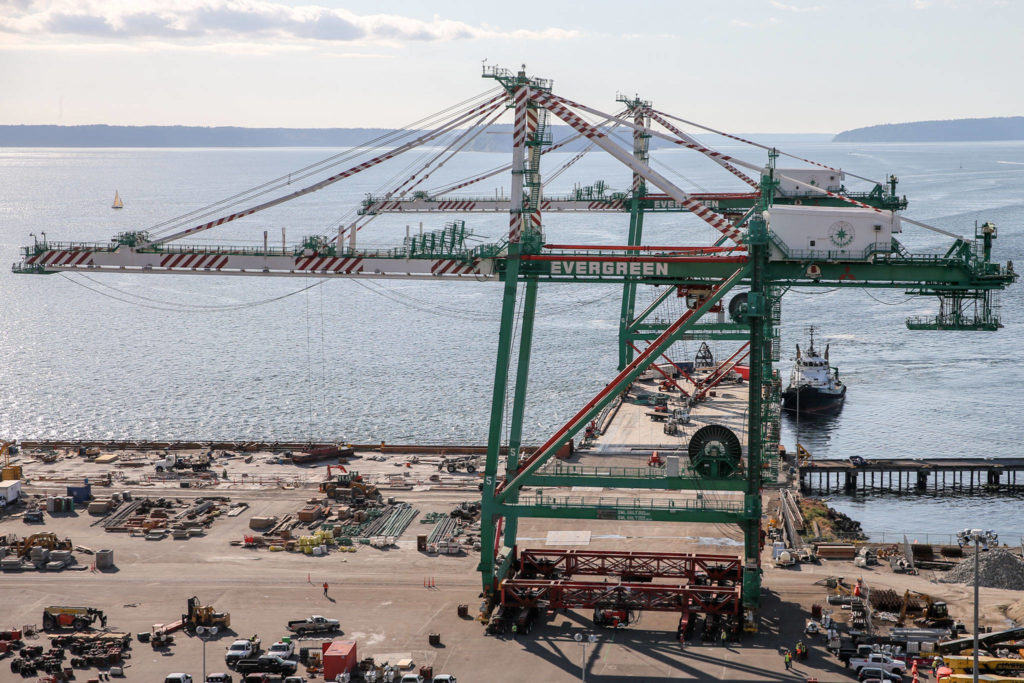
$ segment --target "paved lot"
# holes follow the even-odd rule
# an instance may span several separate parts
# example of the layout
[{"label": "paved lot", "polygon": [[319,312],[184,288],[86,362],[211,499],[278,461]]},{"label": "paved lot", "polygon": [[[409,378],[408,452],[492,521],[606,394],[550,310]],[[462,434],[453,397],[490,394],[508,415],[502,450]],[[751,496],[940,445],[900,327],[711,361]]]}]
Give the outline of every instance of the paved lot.
[{"label": "paved lot", "polygon": [[[152,541],[102,531],[87,513],[57,519],[48,515],[45,529],[71,538],[76,545],[114,549],[116,572],[73,571],[0,575],[0,628],[40,622],[42,607],[53,604],[90,605],[106,611],[111,628],[137,633],[179,618],[190,595],[231,614],[233,630],[206,646],[207,671],[223,670],[223,652],[232,637],[258,633],[266,644],[286,634],[284,622],[316,613],[340,619],[345,637],[357,640],[360,655],[393,661],[405,657],[457,676],[461,682],[577,681],[580,677],[584,648],[572,638],[576,633],[596,633],[599,641],[586,649],[587,679],[593,682],[693,680],[767,681],[817,679],[822,682],[853,679],[817,644],[812,644],[810,661],[798,663],[793,672],[785,672],[779,648],[794,645],[813,603],[825,603],[824,589],[813,583],[826,575],[863,576],[872,585],[923,590],[948,597],[955,618],[968,618],[970,588],[931,583],[928,576],[907,579],[882,570],[855,570],[850,563],[832,563],[786,571],[766,568],[764,608],[759,615],[760,633],[728,647],[678,643],[674,637],[677,615],[646,613],[637,624],[617,631],[594,629],[588,613],[557,613],[530,634],[515,640],[486,637],[479,622],[457,617],[457,605],[467,603],[474,615],[480,602],[475,556],[431,557],[415,551],[415,535],[428,528],[415,522],[392,550],[360,547],[357,553],[335,553],[322,557],[244,549],[229,544],[247,532],[250,516],[295,512],[316,488],[254,488],[240,485],[216,491],[250,503],[251,508],[239,517],[219,519],[204,538]],[[543,548],[548,530],[591,529],[591,548],[735,553],[739,550],[737,530],[730,526],[543,520],[521,521],[520,545]],[[203,670],[202,642],[179,633],[174,646],[165,654],[135,642],[127,680],[160,682],[166,673],[179,670],[199,677]],[[473,498],[472,488],[453,491],[409,491],[394,493],[425,511],[448,511],[455,502]],[[1013,592],[984,590],[982,603],[989,624],[1005,625],[995,607],[1021,597]],[[42,528],[9,518],[0,520],[0,532],[22,535]],[[135,495],[196,496],[202,490],[135,488]],[[4,664],[0,666],[0,681],[17,679]],[[429,633],[441,634],[442,647],[428,645]],[[320,585],[330,583],[329,597],[324,598]],[[90,556],[78,554],[79,562],[90,563]],[[437,588],[423,587],[430,578]]]}]

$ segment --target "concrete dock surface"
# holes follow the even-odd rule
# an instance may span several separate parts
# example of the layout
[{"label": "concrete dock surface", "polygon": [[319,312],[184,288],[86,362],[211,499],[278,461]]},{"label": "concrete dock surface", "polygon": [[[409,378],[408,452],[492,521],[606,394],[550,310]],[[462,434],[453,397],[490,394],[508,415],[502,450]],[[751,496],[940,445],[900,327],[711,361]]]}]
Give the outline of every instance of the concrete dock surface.
[{"label": "concrete dock surface", "polygon": [[[318,493],[326,463],[296,466],[269,452],[217,454],[210,474],[156,474],[153,464],[159,453],[122,451],[117,457],[92,462],[67,449],[43,460],[24,452],[15,459],[24,466],[29,495],[63,494],[66,487],[90,479],[96,498],[129,489],[134,498],[226,496],[250,506],[240,516],[220,516],[203,535],[186,539],[149,540],[124,533],[106,533],[84,509],[68,515],[45,515],[45,525],[23,523],[20,516],[0,515],[0,534],[26,535],[48,530],[90,549],[113,549],[115,570],[91,570],[92,555],[74,553],[83,570],[5,572],[0,575],[0,630],[41,623],[42,608],[51,605],[91,606],[106,612],[109,629],[136,634],[180,618],[190,595],[231,615],[231,629],[206,644],[206,672],[224,671],[223,652],[233,639],[259,634],[265,647],[287,634],[286,621],[316,614],[340,620],[343,638],[356,640],[359,656],[394,663],[403,658],[458,677],[460,682],[579,681],[584,670],[591,683],[692,680],[751,681],[850,681],[856,676],[826,651],[822,640],[804,639],[811,656],[786,672],[781,652],[801,639],[813,605],[826,605],[826,588],[815,583],[829,576],[862,577],[869,587],[923,591],[948,602],[952,618],[971,623],[972,587],[935,582],[936,574],[898,575],[883,567],[858,568],[844,560],[775,568],[764,551],[764,603],[757,616],[758,632],[724,646],[676,639],[677,613],[648,612],[624,629],[595,628],[590,611],[557,611],[517,638],[487,636],[476,616],[481,603],[477,553],[431,556],[417,550],[416,537],[432,528],[414,521],[389,550],[356,544],[356,552],[332,551],[321,557],[232,545],[251,533],[250,517],[292,515]],[[743,538],[736,526],[717,524],[521,519],[518,536],[520,548],[572,548],[741,555]],[[591,449],[578,452],[568,463],[625,467],[646,466],[646,448],[678,449],[703,424],[727,424],[745,442],[745,386],[730,385],[695,410],[683,437],[668,436],[646,407],[624,402],[610,427]],[[384,496],[413,504],[421,513],[446,513],[461,502],[479,500],[478,473],[438,471],[439,455],[362,453],[347,466],[381,487]],[[128,681],[160,682],[170,672],[185,672],[202,681],[203,643],[179,631],[171,648],[159,651],[135,640],[125,673]],[[1021,598],[1019,592],[982,588],[982,624],[999,629],[1009,624],[998,608]],[[588,489],[593,496],[678,497],[690,493]],[[549,533],[559,531],[579,544],[558,546]],[[22,680],[0,661],[0,681]],[[586,648],[575,640],[576,634],[597,636]],[[459,604],[469,605],[469,618],[458,617]],[[97,675],[93,668],[76,676],[84,681]],[[427,642],[431,633],[440,634],[440,646]],[[622,444],[637,446],[636,454],[620,448]],[[300,642],[301,647],[319,644],[318,639]],[[48,644],[44,634],[35,644]]]},{"label": "concrete dock surface", "polygon": [[[461,557],[431,556],[416,551],[415,536],[422,531],[415,522],[392,548],[384,551],[360,545],[355,553],[333,552],[323,557],[249,549],[229,544],[249,532],[247,521],[253,515],[282,515],[299,508],[312,493],[310,489],[238,490],[231,500],[250,502],[250,510],[237,517],[221,517],[205,536],[184,540],[147,540],[90,526],[96,518],[83,512],[64,517],[47,515],[45,529],[90,549],[113,548],[116,570],[6,573],[0,576],[0,604],[4,605],[2,628],[40,623],[43,606],[78,605],[97,607],[107,613],[109,629],[138,633],[179,618],[190,595],[231,614],[231,630],[206,645],[207,672],[223,670],[223,651],[233,638],[259,634],[266,645],[287,634],[284,622],[315,614],[339,619],[345,638],[356,639],[360,655],[395,661],[406,658],[466,681],[575,681],[580,679],[583,647],[572,638],[577,633],[596,633],[598,641],[587,649],[587,680],[604,682],[690,680],[764,681],[817,679],[822,682],[852,680],[852,674],[824,650],[824,643],[810,641],[811,657],[786,673],[780,651],[795,645],[813,603],[825,603],[825,590],[814,582],[828,575],[863,576],[870,586],[928,591],[948,599],[955,618],[968,620],[971,587],[932,583],[928,576],[908,577],[880,569],[855,569],[849,561],[775,569],[765,562],[765,600],[758,617],[760,632],[724,647],[691,641],[681,646],[675,637],[678,614],[644,613],[637,624],[618,630],[594,629],[589,612],[558,612],[517,639],[485,636],[482,623],[456,615],[459,603],[468,604],[474,616],[480,603],[475,553]],[[585,524],[592,534],[588,549],[653,550],[735,554],[739,540],[734,528],[722,525],[601,522]],[[159,682],[169,672],[202,673],[202,641],[179,632],[167,653],[134,642],[126,679]],[[565,520],[524,520],[519,534],[522,547],[545,547],[548,531],[582,529],[584,523]],[[411,491],[401,497],[424,511],[445,511],[465,497],[445,492]],[[982,589],[984,622],[1000,628],[1007,623],[995,607],[1021,597],[1011,591]],[[23,534],[41,527],[4,517],[0,532]],[[203,492],[163,489],[152,494],[194,496]],[[429,646],[428,634],[440,633],[442,646]],[[0,680],[17,680],[4,664]],[[88,564],[91,557],[78,552],[79,563]],[[328,597],[323,596],[322,583],[329,583]]]}]

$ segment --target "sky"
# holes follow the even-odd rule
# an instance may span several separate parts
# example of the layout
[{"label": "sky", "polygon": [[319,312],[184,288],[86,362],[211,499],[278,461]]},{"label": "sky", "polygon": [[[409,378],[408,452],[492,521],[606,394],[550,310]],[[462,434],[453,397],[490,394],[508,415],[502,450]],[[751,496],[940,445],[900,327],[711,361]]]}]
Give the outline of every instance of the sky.
[{"label": "sky", "polygon": [[616,93],[639,94],[658,109],[731,132],[828,133],[875,124],[921,120],[1024,115],[1024,89],[1017,87],[1019,66],[1024,62],[1024,2],[1013,0],[650,0],[643,2],[524,0],[519,2],[363,0],[0,0],[0,124],[234,125],[252,127],[400,127],[493,87],[480,76],[482,63],[516,69],[524,63],[530,76],[553,79],[555,93],[608,112],[616,110]]}]

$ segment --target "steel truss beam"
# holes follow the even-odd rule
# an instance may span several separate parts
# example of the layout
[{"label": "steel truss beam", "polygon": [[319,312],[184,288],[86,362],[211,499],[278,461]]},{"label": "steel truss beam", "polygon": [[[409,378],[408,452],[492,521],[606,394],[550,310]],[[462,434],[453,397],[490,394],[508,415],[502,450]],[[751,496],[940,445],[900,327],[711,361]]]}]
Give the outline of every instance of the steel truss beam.
[{"label": "steel truss beam", "polygon": [[546,578],[555,575],[565,577],[581,575],[610,576],[640,578],[668,578],[685,579],[691,584],[702,581],[738,583],[742,577],[742,565],[735,556],[706,554],[595,551],[583,550],[556,550],[528,549],[522,551],[519,558],[519,571],[522,576],[542,576]]},{"label": "steel truss beam", "polygon": [[503,582],[501,588],[502,603],[508,605],[554,609],[584,609],[588,608],[683,612],[702,612],[707,614],[740,616],[742,610],[739,588],[657,584],[609,584],[574,581],[555,581],[510,579]]}]

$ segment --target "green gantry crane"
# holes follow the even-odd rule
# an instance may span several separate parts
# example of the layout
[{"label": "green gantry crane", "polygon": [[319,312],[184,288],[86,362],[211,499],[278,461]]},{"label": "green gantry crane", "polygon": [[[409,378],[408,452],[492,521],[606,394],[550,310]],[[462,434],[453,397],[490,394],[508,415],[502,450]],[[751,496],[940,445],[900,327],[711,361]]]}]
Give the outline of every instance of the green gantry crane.
[{"label": "green gantry crane", "polygon": [[[381,151],[371,158],[339,155],[303,170],[304,176],[327,175],[296,191],[291,174],[230,198],[233,212],[193,225],[197,211],[155,227],[122,232],[106,245],[39,241],[25,248],[16,273],[66,272],[425,279],[433,281],[502,282],[503,294],[482,496],[480,575],[484,591],[493,605],[503,581],[514,574],[518,519],[535,517],[737,524],[744,533],[741,606],[751,614],[760,602],[761,497],[763,465],[777,472],[780,380],[772,367],[782,295],[792,287],[851,287],[896,289],[941,300],[937,318],[908,320],[910,329],[994,330],[999,327],[996,295],[1018,278],[1010,266],[991,261],[995,225],[981,225],[972,241],[944,231],[954,242],[944,255],[908,254],[896,237],[903,222],[939,229],[899,216],[907,201],[897,196],[895,176],[860,194],[845,190],[843,171],[814,163],[811,169],[779,169],[777,150],[767,148],[767,165],[754,165],[707,148],[674,125],[678,120],[639,98],[620,98],[624,113],[612,116],[553,94],[550,81],[487,66],[483,75],[501,84],[500,94],[484,93],[426,131],[399,131],[378,141]],[[684,338],[742,340],[749,345],[747,460],[743,463],[722,433],[695,434],[688,447],[689,462],[676,473],[657,468],[557,467],[550,459],[673,345]],[[521,451],[538,287],[541,283],[622,284],[618,375],[527,457]],[[294,246],[271,247],[264,232],[263,248],[186,244],[180,240],[321,189],[428,143],[449,142],[389,193],[365,198],[354,221],[339,226],[336,235],[315,235]],[[541,176],[542,155],[579,138],[604,150],[632,170],[632,185],[627,192],[609,193],[602,182],[560,197],[544,197]],[[435,232],[407,236],[403,245],[392,249],[359,249],[356,234],[378,215],[397,212],[469,214],[498,211],[509,214],[509,236],[497,243],[469,246],[470,231],[460,219]],[[434,193],[418,189],[433,171],[501,115],[507,106],[514,114],[511,164]],[[654,137],[700,152],[749,186],[743,193],[686,193],[649,166],[649,140]],[[544,211],[628,212],[629,226],[625,243],[616,245],[552,245],[543,238]],[[694,213],[721,233],[718,243],[702,246],[655,246],[642,244],[645,212]],[[731,499],[675,498],[664,499],[563,497],[542,493],[570,486],[595,486],[629,490],[716,491],[732,493]],[[503,172],[512,172],[509,197],[446,196],[450,192]],[[661,322],[654,314],[676,291],[692,294],[684,314]],[[573,138],[553,144],[548,123],[549,112],[575,129]],[[638,286],[663,286],[661,293],[638,314]],[[632,129],[633,150],[625,150],[608,134],[617,125]],[[704,318],[730,296],[728,317]],[[515,376],[510,378],[513,347],[519,343]],[[582,120],[581,112],[601,118],[597,126]]]}]

